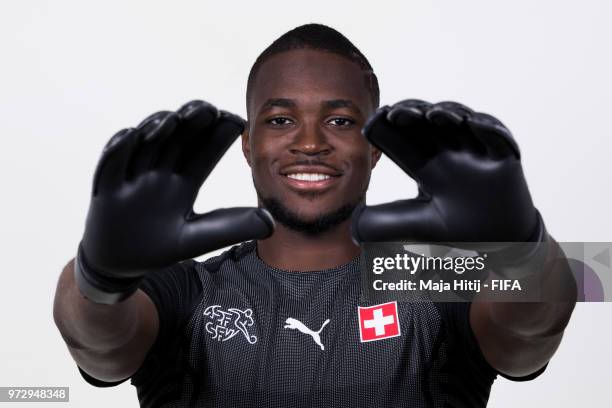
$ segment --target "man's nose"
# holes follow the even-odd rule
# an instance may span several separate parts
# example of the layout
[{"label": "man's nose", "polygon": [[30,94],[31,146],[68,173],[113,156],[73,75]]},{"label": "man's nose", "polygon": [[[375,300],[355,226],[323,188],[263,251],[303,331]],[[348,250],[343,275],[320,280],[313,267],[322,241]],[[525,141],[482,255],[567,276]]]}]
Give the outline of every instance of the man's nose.
[{"label": "man's nose", "polygon": [[296,134],[291,144],[290,149],[291,153],[296,154],[301,154],[310,156],[317,155],[326,155],[330,153],[332,149],[323,130],[318,126],[314,124],[304,124]]}]

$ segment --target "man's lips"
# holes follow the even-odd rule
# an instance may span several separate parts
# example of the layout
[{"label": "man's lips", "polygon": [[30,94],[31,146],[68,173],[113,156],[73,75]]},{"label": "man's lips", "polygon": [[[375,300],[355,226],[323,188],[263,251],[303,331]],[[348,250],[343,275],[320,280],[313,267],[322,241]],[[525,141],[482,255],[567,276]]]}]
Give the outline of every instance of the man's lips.
[{"label": "man's lips", "polygon": [[285,167],[281,170],[280,174],[283,178],[284,182],[291,188],[295,190],[313,192],[326,190],[333,185],[342,174],[333,167],[324,165],[294,165]]},{"label": "man's lips", "polygon": [[342,173],[338,170],[332,166],[327,164],[292,164],[294,165],[285,166],[281,168],[279,172],[283,175],[296,174],[320,174],[327,175],[333,177],[339,177]]}]

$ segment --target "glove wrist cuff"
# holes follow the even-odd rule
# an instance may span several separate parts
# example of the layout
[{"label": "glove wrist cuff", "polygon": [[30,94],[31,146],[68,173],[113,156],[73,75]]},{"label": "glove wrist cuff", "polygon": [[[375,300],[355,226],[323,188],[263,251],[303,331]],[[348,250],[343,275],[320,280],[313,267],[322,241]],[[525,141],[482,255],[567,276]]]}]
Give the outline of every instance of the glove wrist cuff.
[{"label": "glove wrist cuff", "polygon": [[79,245],[74,267],[75,279],[76,284],[83,296],[95,303],[110,305],[118,303],[128,298],[137,290],[142,278],[123,278],[111,277],[95,270],[87,264],[81,245]]},{"label": "glove wrist cuff", "polygon": [[514,243],[507,249],[491,254],[489,259],[492,263],[495,272],[504,277],[518,279],[531,275],[543,267],[548,251],[549,239],[547,231],[540,213],[536,210],[536,225],[530,237],[523,243]]}]

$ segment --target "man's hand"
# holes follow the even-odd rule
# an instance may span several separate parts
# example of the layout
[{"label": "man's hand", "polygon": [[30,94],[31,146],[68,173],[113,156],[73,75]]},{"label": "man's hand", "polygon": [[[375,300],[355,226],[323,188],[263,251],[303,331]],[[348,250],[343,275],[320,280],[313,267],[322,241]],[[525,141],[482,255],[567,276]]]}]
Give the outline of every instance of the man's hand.
[{"label": "man's hand", "polygon": [[[550,292],[550,297],[568,300],[552,304],[544,302],[517,303],[479,301],[471,304],[470,323],[485,359],[499,372],[514,377],[521,377],[535,372],[547,363],[557,348],[574,306],[572,296],[575,286],[571,272],[553,239],[548,237],[542,220],[531,199],[521,166],[519,150],[508,129],[492,116],[474,111],[458,103],[444,102],[433,105],[420,100],[407,100],[378,110],[365,126],[364,133],[370,142],[385,153],[419,184],[419,197],[371,207],[359,207],[353,217],[353,235],[355,240],[364,242],[409,241],[455,243],[469,249],[489,252],[488,264],[497,272],[508,277],[527,278],[538,282]],[[507,242],[529,242],[523,245],[507,247]]]},{"label": "man's hand", "polygon": [[119,131],[108,143],[103,152],[95,173],[92,195],[84,236],[80,244],[75,271],[76,281],[84,295],[98,303],[115,303],[125,298],[135,291],[141,278],[146,272],[167,267],[179,261],[189,258],[245,240],[270,236],[273,230],[273,220],[265,210],[254,208],[238,208],[222,209],[199,215],[193,213],[193,205],[201,185],[225,152],[244,129],[244,121],[238,116],[222,111],[203,101],[192,101],[175,112],[158,112],[148,117],[138,127]]},{"label": "man's hand", "polygon": [[[404,240],[431,242],[508,242],[541,241],[545,233],[542,221],[531,199],[521,166],[519,149],[507,128],[492,116],[474,111],[458,103],[448,102],[433,104],[418,100],[406,100],[389,107],[383,107],[368,121],[363,132],[370,142],[386,154],[419,184],[418,198],[358,209],[353,219],[353,236],[359,242],[397,241]],[[488,250],[503,249],[489,246]]]}]

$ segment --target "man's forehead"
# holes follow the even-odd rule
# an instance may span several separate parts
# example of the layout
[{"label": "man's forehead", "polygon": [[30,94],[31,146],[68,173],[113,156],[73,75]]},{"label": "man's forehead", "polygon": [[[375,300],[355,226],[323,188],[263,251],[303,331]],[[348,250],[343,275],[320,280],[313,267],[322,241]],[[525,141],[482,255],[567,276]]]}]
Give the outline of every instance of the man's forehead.
[{"label": "man's forehead", "polygon": [[262,64],[255,79],[252,96],[253,107],[259,110],[265,105],[290,107],[291,103],[295,104],[308,99],[332,107],[351,107],[351,105],[360,105],[369,101],[369,92],[366,85],[366,73],[355,63],[346,58],[329,52],[306,49],[289,51],[271,57]]}]

